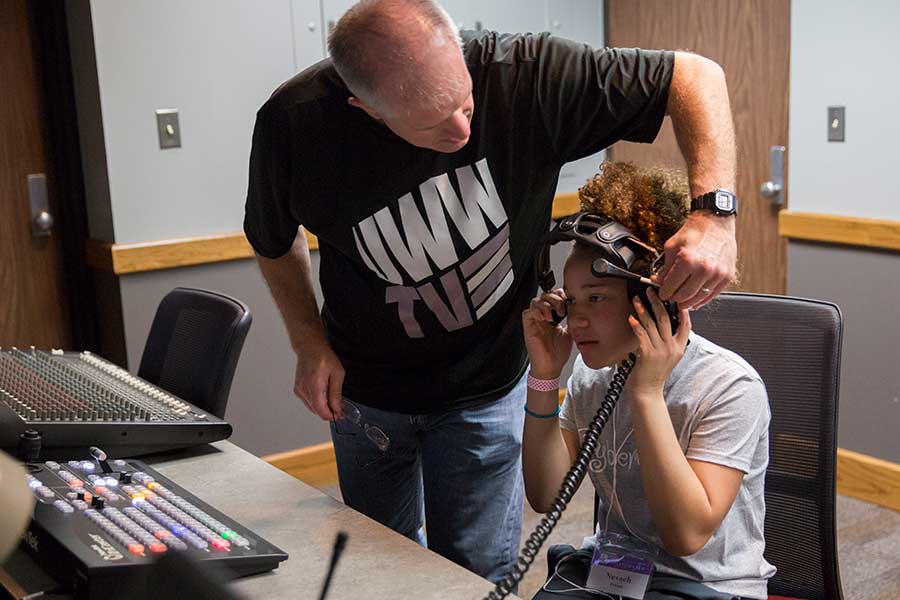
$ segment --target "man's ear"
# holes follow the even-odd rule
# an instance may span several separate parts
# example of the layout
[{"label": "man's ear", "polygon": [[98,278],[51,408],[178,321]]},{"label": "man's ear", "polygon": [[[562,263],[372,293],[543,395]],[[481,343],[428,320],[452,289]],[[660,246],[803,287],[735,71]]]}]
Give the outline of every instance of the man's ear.
[{"label": "man's ear", "polygon": [[347,101],[352,107],[358,108],[366,112],[370,116],[375,119],[381,121],[383,120],[379,112],[374,108],[368,105],[362,101],[355,97],[350,96]]}]

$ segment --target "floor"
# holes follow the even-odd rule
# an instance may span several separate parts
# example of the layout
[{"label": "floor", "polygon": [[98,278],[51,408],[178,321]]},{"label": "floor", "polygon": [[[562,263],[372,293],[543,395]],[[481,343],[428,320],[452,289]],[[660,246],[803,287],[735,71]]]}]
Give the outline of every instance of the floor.
[{"label": "floor", "polygon": [[[837,529],[841,576],[845,600],[900,600],[900,513],[838,494],[837,509]],[[546,557],[546,548],[553,544],[568,543],[578,547],[592,523],[593,500],[592,488],[584,485],[574,497],[558,526],[549,538],[541,552],[542,557]],[[536,561],[520,586],[519,594],[522,599],[530,599],[543,584],[546,576],[546,562],[544,558]],[[526,506],[524,510],[523,540],[528,536],[541,517]],[[321,487],[325,492],[340,500],[340,493],[337,484]]]}]

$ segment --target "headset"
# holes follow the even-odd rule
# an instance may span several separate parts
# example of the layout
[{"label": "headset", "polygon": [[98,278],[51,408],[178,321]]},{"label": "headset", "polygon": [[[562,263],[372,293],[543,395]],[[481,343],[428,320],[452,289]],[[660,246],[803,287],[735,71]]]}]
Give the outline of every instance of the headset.
[{"label": "headset", "polygon": [[[655,314],[646,293],[650,287],[660,287],[650,277],[658,271],[664,258],[655,249],[641,241],[630,230],[620,223],[594,213],[581,212],[563,218],[543,239],[535,262],[540,288],[547,293],[557,284],[550,263],[550,246],[563,241],[576,241],[596,249],[601,256],[592,261],[591,272],[596,277],[612,277],[626,280],[628,297],[638,296],[650,314]],[[635,355],[631,353],[617,367],[604,399],[582,440],[581,448],[565,478],[550,511],[546,514],[526,541],[518,559],[510,571],[484,599],[499,600],[506,597],[518,584],[534,560],[584,478],[604,427],[609,419],[636,361]],[[679,325],[678,308],[674,302],[663,301],[674,334]],[[557,325],[566,317],[553,311],[553,324]]]},{"label": "headset", "polygon": [[[646,291],[651,287],[659,289],[659,284],[649,278],[662,266],[663,256],[654,249],[637,238],[633,232],[620,223],[594,213],[580,212],[564,218],[544,237],[535,262],[539,285],[543,291],[548,292],[557,284],[550,263],[550,247],[558,242],[573,241],[587,245],[602,255],[592,262],[591,271],[595,277],[611,277],[626,280],[628,297],[638,296],[650,314],[654,314]],[[672,326],[673,335],[679,326],[678,307],[673,301],[663,301]],[[566,316],[554,313],[554,326],[563,320]]]}]

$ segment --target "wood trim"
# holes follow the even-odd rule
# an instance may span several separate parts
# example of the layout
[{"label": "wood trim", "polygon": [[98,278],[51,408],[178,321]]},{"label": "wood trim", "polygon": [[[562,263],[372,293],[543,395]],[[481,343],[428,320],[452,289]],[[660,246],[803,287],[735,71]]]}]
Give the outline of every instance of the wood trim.
[{"label": "wood trim", "polygon": [[28,591],[6,570],[4,568],[0,568],[0,589],[2,589],[8,593],[10,598],[24,598],[30,595]]},{"label": "wood trim", "polygon": [[299,449],[260,457],[266,462],[297,478],[314,487],[320,487],[333,484],[338,481],[336,462],[333,446],[330,441],[320,444]]},{"label": "wood trim", "polygon": [[779,213],[779,235],[788,238],[894,250],[900,250],[900,221],[857,217],[838,216],[824,214],[788,211],[784,210]]},{"label": "wood trim", "polygon": [[[88,240],[85,246],[85,259],[90,266],[99,270],[110,271],[117,275],[250,258],[254,258],[254,252],[243,233],[237,232],[188,238],[164,240],[131,244],[117,244],[92,240]],[[318,250],[318,240],[313,234],[306,232],[307,240],[310,250]]]},{"label": "wood trim", "polygon": [[555,219],[579,212],[580,204],[578,193],[573,193],[559,194],[555,196],[551,215]]},{"label": "wood trim", "polygon": [[837,453],[837,492],[895,510],[900,512],[900,464],[894,463],[849,450],[838,448]]},{"label": "wood trim", "polygon": [[[900,511],[900,464],[894,463],[845,449],[838,448],[837,453],[837,492],[849,496],[895,510]],[[337,482],[337,471],[334,452],[331,442],[262,457],[263,460],[314,487],[332,485]],[[560,403],[565,395],[565,389],[560,389]]]},{"label": "wood trim", "polygon": [[[243,233],[236,232],[187,238],[162,240],[130,244],[118,244],[88,239],[85,246],[85,261],[95,269],[110,272],[119,275],[234,260],[253,258],[255,253]],[[578,211],[579,202],[577,193],[556,195],[552,211],[553,218],[558,218]],[[306,232],[309,250],[319,250],[318,239],[310,232]]]}]

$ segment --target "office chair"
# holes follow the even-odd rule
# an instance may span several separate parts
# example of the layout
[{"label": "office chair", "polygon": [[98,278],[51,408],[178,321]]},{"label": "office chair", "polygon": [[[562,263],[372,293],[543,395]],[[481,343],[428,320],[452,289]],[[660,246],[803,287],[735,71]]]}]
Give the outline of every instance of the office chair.
[{"label": "office chair", "polygon": [[[765,521],[766,559],[777,568],[777,573],[769,582],[770,599],[785,597],[807,600],[843,600],[838,564],[835,529],[835,480],[842,324],[842,317],[838,307],[832,303],[782,296],[732,292],[721,294],[717,300],[691,314],[693,330],[711,341],[740,355],[758,371],[766,386],[772,415],[769,434],[769,461],[765,485],[766,514]],[[596,530],[598,501],[595,495],[594,525]]]},{"label": "office chair", "polygon": [[212,291],[178,287],[165,296],[158,307],[142,356],[138,376],[170,392],[220,418],[224,417],[232,380],[244,341],[252,322],[252,316],[247,306],[238,300]]}]

